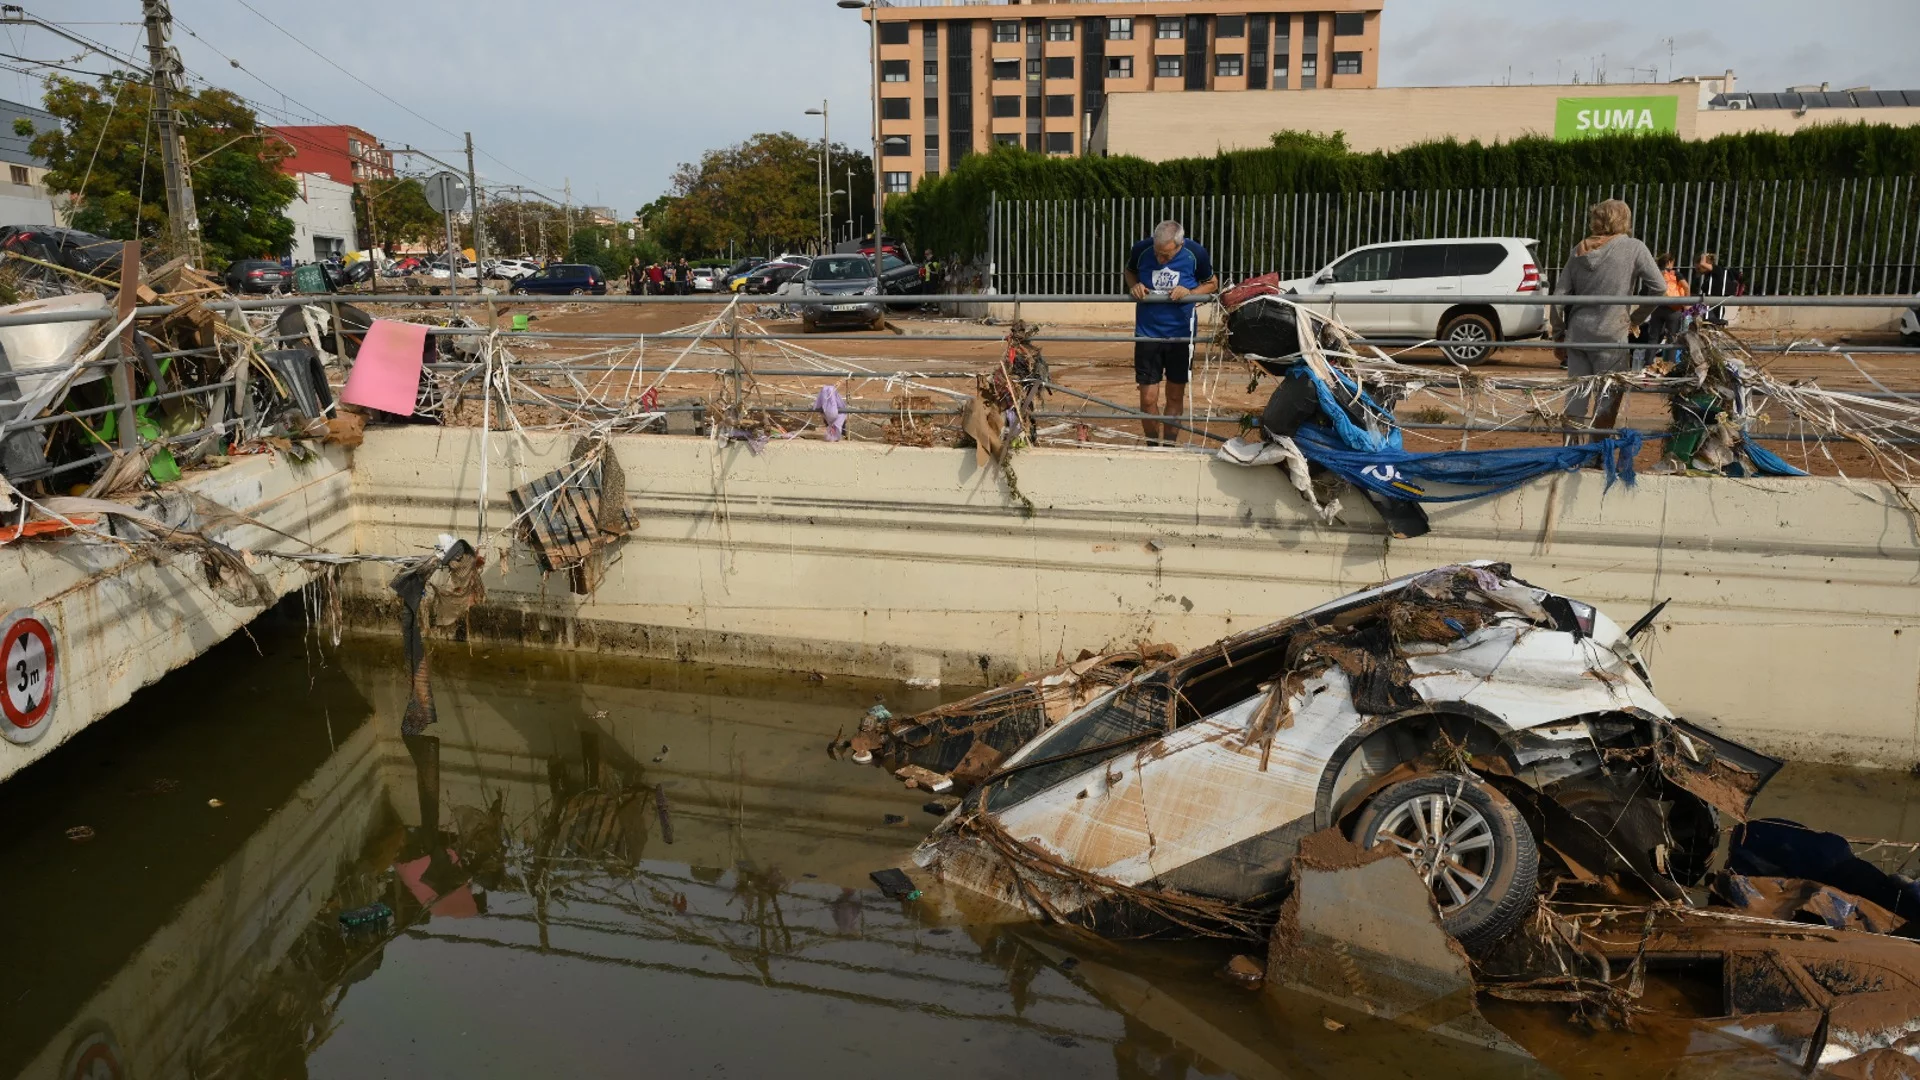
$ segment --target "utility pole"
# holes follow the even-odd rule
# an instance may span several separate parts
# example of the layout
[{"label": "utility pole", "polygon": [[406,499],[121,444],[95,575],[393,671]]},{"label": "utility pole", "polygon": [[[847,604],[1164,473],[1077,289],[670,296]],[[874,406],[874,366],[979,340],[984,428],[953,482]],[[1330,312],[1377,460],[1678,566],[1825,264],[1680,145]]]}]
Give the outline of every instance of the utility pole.
[{"label": "utility pole", "polygon": [[471,199],[477,282],[483,284],[488,255],[483,211],[484,205],[482,191],[478,184],[475,170],[473,141],[470,132],[466,132],[465,139],[468,185]]},{"label": "utility pole", "polygon": [[175,78],[185,70],[176,50],[167,44],[171,34],[172,19],[168,0],[142,0],[150,67],[154,118],[157,124],[162,153],[171,238],[179,252],[188,256],[197,264],[201,259],[199,226],[195,201],[183,154],[177,116],[172,101]]},{"label": "utility pole", "polygon": [[564,182],[564,194],[565,202],[563,208],[565,219],[567,249],[565,257],[571,258],[571,243],[573,232],[573,227],[571,219],[571,194],[570,177],[565,177]]}]

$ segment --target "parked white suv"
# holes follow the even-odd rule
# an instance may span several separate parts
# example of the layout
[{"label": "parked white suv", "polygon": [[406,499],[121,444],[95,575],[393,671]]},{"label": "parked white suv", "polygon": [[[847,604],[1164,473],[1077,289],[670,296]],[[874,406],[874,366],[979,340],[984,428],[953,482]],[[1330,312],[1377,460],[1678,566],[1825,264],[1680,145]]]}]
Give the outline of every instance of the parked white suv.
[{"label": "parked white suv", "polygon": [[538,271],[540,266],[528,260],[505,258],[493,262],[488,269],[488,277],[511,281],[517,281]]},{"label": "parked white suv", "polygon": [[[1544,287],[1532,238],[1482,237],[1395,242],[1364,246],[1345,254],[1313,276],[1280,283],[1304,297],[1389,296],[1487,296],[1536,293]],[[1363,336],[1440,340],[1449,359],[1469,367],[1492,359],[1497,341],[1540,337],[1546,324],[1546,308],[1538,306],[1381,302],[1337,307],[1336,317]]]}]

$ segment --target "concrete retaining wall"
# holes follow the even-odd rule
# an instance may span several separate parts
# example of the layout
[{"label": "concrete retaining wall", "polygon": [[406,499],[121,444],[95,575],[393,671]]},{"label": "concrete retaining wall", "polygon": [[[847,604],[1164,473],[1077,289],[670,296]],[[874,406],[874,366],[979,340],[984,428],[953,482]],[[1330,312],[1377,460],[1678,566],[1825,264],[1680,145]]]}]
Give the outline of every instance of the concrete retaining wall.
[{"label": "concrete retaining wall", "polygon": [[[208,585],[198,560],[189,555],[147,557],[101,543],[72,541],[15,543],[0,549],[0,593],[6,611],[28,607],[54,632],[56,697],[46,733],[27,746],[0,740],[0,782],[49,752],[96,719],[126,703],[132,694],[226,638],[259,612],[227,604]],[[292,536],[322,549],[345,550],[352,544],[350,484],[345,453],[333,450],[304,466],[273,455],[248,458],[211,472],[191,474],[182,487],[266,526],[241,523],[214,530],[213,537],[237,548],[302,550]],[[306,584],[311,575],[297,564],[263,558],[254,568],[278,597]]]},{"label": "concrete retaining wall", "polygon": [[[573,597],[559,576],[544,580],[518,542],[489,545],[488,604],[473,623],[481,635],[718,663],[979,683],[1104,646],[1151,640],[1192,646],[1275,619],[1386,577],[1463,559],[1509,560],[1523,578],[1599,604],[1624,625],[1664,597],[1674,598],[1646,647],[1663,698],[1679,712],[1792,758],[1909,766],[1920,751],[1920,551],[1913,522],[1880,485],[1816,479],[1724,480],[1654,477],[1606,492],[1598,474],[1569,474],[1496,498],[1434,510],[1431,536],[1388,544],[1369,508],[1350,505],[1341,524],[1318,525],[1273,471],[1227,467],[1200,453],[1028,450],[1015,459],[1020,484],[1039,512],[1027,518],[1013,505],[997,470],[976,468],[972,451],[808,442],[776,443],[760,455],[694,438],[651,436],[618,440],[631,502],[641,522],[594,597]],[[479,433],[409,427],[370,432],[353,469],[359,551],[424,552],[438,533],[474,534]],[[571,438],[492,435],[491,523],[508,521],[507,488],[561,464]],[[360,625],[395,630],[384,571],[363,567],[353,580]]]},{"label": "concrete retaining wall", "polygon": [[[1887,307],[1826,307],[1744,306],[1733,308],[1732,323],[1744,332],[1789,334],[1847,332],[1897,332],[1903,312],[1914,306],[1913,301],[1890,300]],[[959,306],[966,317],[988,317],[1007,323],[1017,316],[1033,324],[1048,325],[1131,327],[1134,315],[1133,305],[1125,303],[1027,303],[987,302]],[[1201,309],[1203,327],[1210,327],[1217,308],[1205,307]]]}]

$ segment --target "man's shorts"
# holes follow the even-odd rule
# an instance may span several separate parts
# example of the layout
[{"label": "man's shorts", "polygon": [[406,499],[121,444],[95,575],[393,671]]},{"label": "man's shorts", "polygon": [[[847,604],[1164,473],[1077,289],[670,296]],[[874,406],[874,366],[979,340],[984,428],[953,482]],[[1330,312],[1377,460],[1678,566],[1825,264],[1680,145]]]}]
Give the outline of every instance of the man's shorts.
[{"label": "man's shorts", "polygon": [[1137,386],[1158,385],[1162,380],[1183,386],[1189,382],[1192,345],[1185,341],[1143,341],[1135,341],[1134,361]]}]

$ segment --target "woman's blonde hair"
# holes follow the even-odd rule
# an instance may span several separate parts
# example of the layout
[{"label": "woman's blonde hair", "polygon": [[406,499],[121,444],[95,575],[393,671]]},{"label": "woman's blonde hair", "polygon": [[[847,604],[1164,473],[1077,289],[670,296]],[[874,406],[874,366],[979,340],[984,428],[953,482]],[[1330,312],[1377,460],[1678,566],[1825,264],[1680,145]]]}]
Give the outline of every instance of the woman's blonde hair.
[{"label": "woman's blonde hair", "polygon": [[1630,207],[1624,201],[1617,199],[1608,199],[1595,204],[1590,208],[1589,236],[1607,236],[1629,234],[1632,227],[1632,215]]}]

